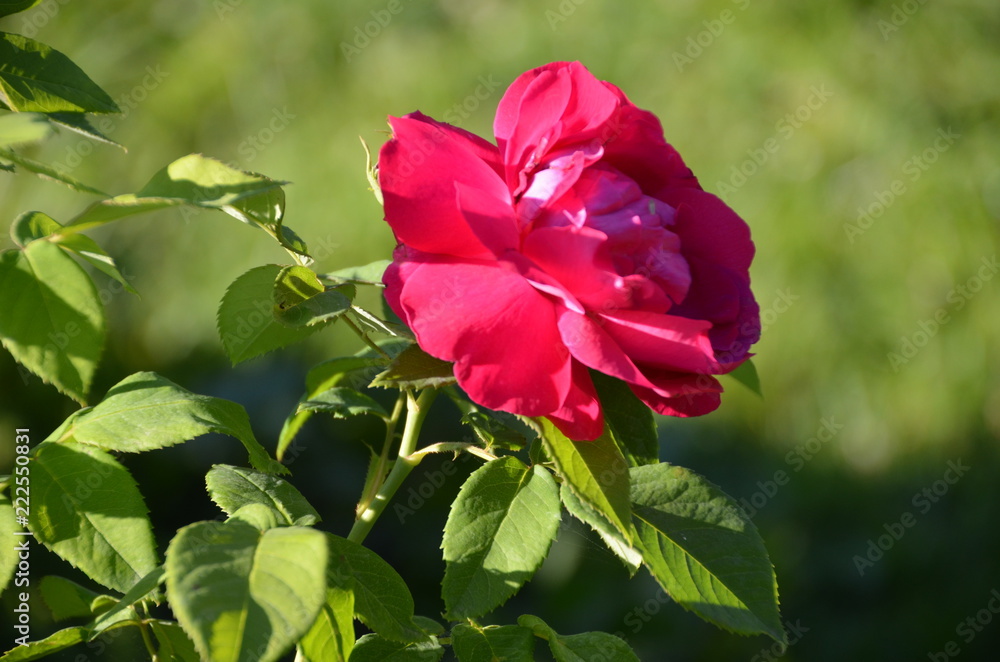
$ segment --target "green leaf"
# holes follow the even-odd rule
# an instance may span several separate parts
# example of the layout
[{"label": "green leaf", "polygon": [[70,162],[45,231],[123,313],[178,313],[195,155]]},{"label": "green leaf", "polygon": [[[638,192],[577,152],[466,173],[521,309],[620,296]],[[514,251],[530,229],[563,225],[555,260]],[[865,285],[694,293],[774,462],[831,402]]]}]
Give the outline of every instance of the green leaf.
[{"label": "green leaf", "polygon": [[727,375],[748,388],[763,399],[763,394],[760,379],[754,363],[748,359],[732,372]]},{"label": "green leaf", "polygon": [[327,545],[324,535],[314,529],[299,527],[283,527],[259,531],[242,521],[201,522],[182,528],[170,544],[166,554],[167,595],[174,613],[202,656],[217,662],[271,662],[280,658],[310,627],[323,604],[326,594]]},{"label": "green leaf", "polygon": [[30,211],[22,214],[11,225],[10,233],[13,240],[22,248],[37,239],[48,238],[54,243],[86,260],[96,268],[123,285],[125,289],[134,294],[138,294],[120,272],[114,260],[92,239],[82,234],[62,235],[63,226],[43,212]]},{"label": "green leaf", "polygon": [[63,184],[76,191],[107,197],[105,193],[45,164],[36,161],[18,154],[12,150],[0,147],[0,159],[8,161],[30,172],[37,174],[44,179],[48,179]]},{"label": "green leaf", "polygon": [[248,504],[260,504],[273,510],[283,525],[310,526],[320,521],[320,516],[299,491],[288,482],[273,475],[259,472],[244,468],[225,465],[214,465],[205,478],[211,499],[229,516]]},{"label": "green leaf", "polygon": [[16,516],[10,497],[5,493],[0,492],[0,595],[4,592],[13,578],[19,561],[16,546],[22,542],[25,537],[14,534],[19,528],[17,523]]},{"label": "green leaf", "polygon": [[436,636],[442,636],[445,632],[445,627],[438,621],[424,616],[416,615],[413,620],[421,629],[428,634]]},{"label": "green leaf", "polygon": [[273,293],[274,317],[284,325],[295,328],[314,325],[334,319],[350,309],[355,292],[353,285],[343,285],[333,289],[326,290],[316,274],[310,269],[300,266],[291,266],[283,268],[275,280]]},{"label": "green leaf", "polygon": [[173,162],[158,172],[138,193],[121,195],[97,202],[67,224],[65,232],[77,232],[135,214],[184,204],[206,208],[223,209],[249,197],[265,194],[285,183],[235,169],[217,160],[205,157],[199,154],[191,154]]},{"label": "green leaf", "polygon": [[103,347],[105,332],[105,316],[97,290],[86,272],[52,242],[33,242],[21,251],[10,251],[0,254],[0,337],[5,347],[19,362],[41,378],[81,403],[85,402]]},{"label": "green leaf", "polygon": [[[321,363],[313,367],[306,376],[307,391],[300,400],[300,404],[350,379],[357,379],[358,386],[371,380],[363,378],[363,372],[375,366],[384,366],[385,359],[356,356],[335,358]],[[302,410],[298,408],[286,419],[280,432],[276,455],[280,461],[283,457],[285,452],[301,428],[314,412],[308,409]]]},{"label": "green leaf", "polygon": [[237,219],[252,226],[259,226],[280,243],[286,250],[304,257],[306,263],[311,263],[312,259],[308,254],[308,248],[303,240],[289,228],[282,226],[286,201],[284,190],[280,187],[268,190],[256,195],[243,198],[230,205],[223,206],[222,210]]},{"label": "green leaf", "polygon": [[[610,522],[607,518],[596,510],[585,504],[565,484],[560,487],[560,497],[568,512],[577,519],[591,527],[601,538],[610,550],[624,563],[630,574],[634,575],[642,563],[642,555]],[[635,537],[634,531],[632,537]]]},{"label": "green leaf", "polygon": [[265,265],[250,270],[239,277],[229,286],[221,302],[217,316],[218,328],[223,346],[233,365],[300,341],[320,330],[320,326],[290,328],[275,320],[273,314],[272,292],[275,280],[283,268],[279,265]]},{"label": "green leaf", "polygon": [[43,0],[0,0],[0,17],[22,12],[40,3]]},{"label": "green leaf", "polygon": [[518,626],[489,626],[482,628],[459,623],[452,630],[452,646],[459,662],[493,662],[500,660],[507,662],[534,662],[534,638],[532,630]]},{"label": "green leaf", "polygon": [[156,620],[147,621],[159,645],[157,650],[158,660],[165,662],[200,662],[201,659],[196,650],[194,644],[181,627],[175,622]]},{"label": "green leaf", "polygon": [[443,547],[446,566],[442,587],[442,594],[449,618],[456,620],[479,617],[506,602],[534,573],[544,560],[558,530],[561,514],[557,486],[549,471],[538,466],[529,469],[512,455],[488,462],[470,475],[453,504],[444,530]]},{"label": "green leaf", "polygon": [[124,594],[157,566],[157,553],[144,501],[131,475],[110,455],[98,449],[79,444],[44,442],[35,448],[31,463],[32,490],[31,529],[39,541],[66,561],[85,572],[92,580]]},{"label": "green leaf", "polygon": [[413,599],[405,582],[392,567],[374,552],[358,544],[331,534],[326,534],[330,550],[329,585],[353,591],[355,598],[355,612],[358,618],[373,631],[388,639],[403,643],[425,641],[428,637],[414,622],[414,606]]},{"label": "green leaf", "polygon": [[63,112],[61,113],[52,113],[48,114],[48,118],[52,121],[74,132],[100,142],[118,147],[126,151],[122,145],[106,136],[92,125],[86,113]]},{"label": "green leaf", "polygon": [[122,112],[109,95],[96,84],[75,64],[66,56],[46,45],[20,35],[0,32],[0,89],[6,97],[7,104],[12,110],[48,113],[67,112],[116,113]]},{"label": "green leaf", "polygon": [[60,630],[42,640],[31,642],[24,646],[17,646],[0,657],[0,662],[26,662],[37,660],[85,641],[87,629],[83,627],[73,627]]},{"label": "green leaf", "polygon": [[0,116],[0,147],[4,147],[36,142],[43,140],[54,134],[55,130],[45,115],[37,113],[10,113]]},{"label": "green leaf", "polygon": [[397,355],[390,365],[371,382],[371,386],[377,387],[406,389],[439,388],[456,382],[453,370],[453,364],[436,358],[428,354],[417,345],[413,344]]},{"label": "green leaf", "polygon": [[39,587],[43,600],[49,608],[55,621],[59,621],[75,618],[90,618],[101,611],[105,611],[118,601],[116,597],[95,592],[72,581],[58,576],[47,576],[42,578]]},{"label": "green leaf", "polygon": [[346,418],[357,415],[366,414],[372,414],[384,419],[389,420],[389,415],[381,405],[369,396],[348,387],[334,387],[318,394],[299,404],[297,412],[309,411],[314,412],[326,412],[331,414],[336,418]]},{"label": "green leaf", "polygon": [[776,578],[764,545],[755,527],[737,503],[708,481],[686,469],[665,464],[636,467],[631,470],[633,511],[646,566],[664,589],[679,604],[718,626],[743,634],[765,633],[780,642],[787,643],[780,619]]},{"label": "green leaf", "polygon": [[359,284],[376,285],[381,286],[384,273],[388,266],[391,264],[392,260],[382,259],[373,262],[363,266],[350,267],[327,273],[322,275],[321,278],[327,279],[337,282],[349,282]]},{"label": "green leaf", "polygon": [[546,640],[556,662],[592,662],[599,659],[608,662],[641,662],[625,641],[613,635],[602,632],[592,632],[566,636],[558,634],[540,618],[530,615],[524,615],[518,618],[518,623],[523,627],[531,629],[536,636]]},{"label": "green leaf", "polygon": [[299,643],[299,649],[306,662],[347,662],[355,643],[354,626],[354,596],[352,591],[330,586],[327,591],[326,601],[313,625]]},{"label": "green leaf", "polygon": [[249,453],[250,462],[256,469],[269,473],[287,473],[287,469],[271,458],[254,437],[246,411],[241,405],[227,400],[195,394],[153,372],[140,372],[127,377],[109,390],[102,402],[80,416],[64,430],[60,440],[68,439],[110,450],[125,452],[141,452],[175,445],[211,432],[225,434],[241,441]]},{"label": "green leaf", "polygon": [[630,466],[656,464],[659,460],[659,440],[653,411],[636,396],[625,382],[592,370],[591,375],[597,390],[607,424]]},{"label": "green leaf", "polygon": [[629,480],[628,465],[620,449],[606,429],[604,434],[595,441],[577,442],[571,441],[546,419],[537,419],[544,448],[556,466],[558,473],[579,500],[603,516],[627,541],[631,541],[632,528],[630,524],[631,510],[629,499]]},{"label": "green leaf", "polygon": [[445,651],[436,640],[408,644],[392,641],[375,634],[368,634],[358,640],[349,658],[349,662],[435,662],[442,659]]},{"label": "green leaf", "polygon": [[93,640],[103,632],[110,628],[123,619],[128,617],[126,610],[136,613],[130,608],[136,603],[150,596],[158,593],[158,588],[165,578],[165,569],[161,566],[157,566],[130,588],[112,608],[99,616],[95,621],[89,639]]}]

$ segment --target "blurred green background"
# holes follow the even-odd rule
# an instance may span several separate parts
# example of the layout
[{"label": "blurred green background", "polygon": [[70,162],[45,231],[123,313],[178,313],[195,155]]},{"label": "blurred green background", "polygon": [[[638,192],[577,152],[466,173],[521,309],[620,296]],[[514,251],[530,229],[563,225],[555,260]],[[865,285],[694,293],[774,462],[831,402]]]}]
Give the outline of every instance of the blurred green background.
[{"label": "blurred green background", "polygon": [[[376,149],[386,138],[385,117],[418,110],[489,137],[495,105],[517,74],[549,61],[577,59],[661,118],[667,135],[708,189],[720,195],[749,222],[758,249],[752,275],[765,329],[755,359],[766,395],[762,400],[730,380],[721,410],[699,420],[661,420],[662,459],[692,467],[749,505],[776,568],[792,643],[786,660],[944,659],[949,640],[962,660],[993,660],[1000,645],[1000,615],[988,611],[992,589],[1000,589],[1000,529],[997,525],[1000,411],[1000,279],[996,278],[1000,206],[1000,7],[994,1],[656,2],[593,0],[294,2],[159,0],[150,2],[49,0],[30,12],[0,20],[0,29],[33,36],[72,57],[123,106],[108,135],[130,148],[128,153],[65,132],[28,153],[113,193],[135,191],[166,162],[196,151],[290,182],[286,222],[308,241],[322,271],[388,257],[394,242],[365,180],[360,135]],[[327,330],[300,347],[231,368],[215,333],[215,309],[228,283],[252,266],[288,260],[268,237],[219,213],[174,213],[141,216],[91,233],[118,261],[142,297],[108,291],[112,332],[94,394],[136,370],[155,370],[193,390],[235,399],[248,407],[260,438],[271,445],[311,363],[358,349],[349,336]],[[538,613],[563,633],[600,629],[625,635],[644,661],[777,658],[764,637],[743,638],[717,630],[665,600],[644,572],[631,580],[590,532],[568,521],[537,579],[493,617],[508,623],[519,613]],[[182,524],[217,514],[204,492],[203,476],[212,462],[243,462],[235,443],[209,439],[125,461],[139,479],[163,542]],[[350,435],[378,436],[375,426],[320,421],[307,427],[293,478],[337,533],[347,533],[367,453]],[[412,583],[420,614],[437,616],[443,564],[437,547],[448,504],[474,463],[459,463],[461,470],[410,518],[381,520],[369,541]],[[75,407],[0,355],[0,430],[30,425],[39,440]],[[0,216],[7,222],[31,208],[65,221],[90,200],[50,182],[0,172]],[[440,403],[427,437],[459,438],[455,411]],[[895,540],[890,533],[908,511],[916,523]],[[69,571],[39,553],[38,568]],[[969,467],[951,485],[948,463]],[[422,467],[409,479],[415,488],[428,480]]]}]

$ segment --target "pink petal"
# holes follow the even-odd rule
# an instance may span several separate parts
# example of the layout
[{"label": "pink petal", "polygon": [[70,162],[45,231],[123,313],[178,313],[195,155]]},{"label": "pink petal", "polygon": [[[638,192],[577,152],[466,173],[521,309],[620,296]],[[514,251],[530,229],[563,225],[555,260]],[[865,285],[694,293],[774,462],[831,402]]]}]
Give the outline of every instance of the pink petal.
[{"label": "pink petal", "polygon": [[712,372],[715,365],[713,348],[708,335],[712,323],[687,318],[639,311],[622,310],[601,315],[604,330],[633,362],[641,365],[680,372],[705,373]]},{"label": "pink petal", "polygon": [[604,432],[604,421],[602,408],[588,370],[579,361],[573,361],[573,378],[570,390],[565,403],[559,410],[546,417],[568,438],[577,441],[588,441],[596,439]]},{"label": "pink petal", "polygon": [[558,326],[562,341],[575,359],[586,366],[630,383],[652,388],[653,385],[604,328],[588,316],[560,307],[558,314]]},{"label": "pink petal", "polygon": [[666,192],[661,199],[676,208],[674,231],[681,237],[683,255],[689,259],[698,258],[728,268],[745,280],[749,280],[748,270],[754,255],[754,247],[747,224],[738,215],[716,196],[698,189],[690,188],[675,188]]},{"label": "pink petal", "polygon": [[562,408],[571,387],[571,359],[559,336],[553,304],[510,267],[501,262],[468,261],[445,263],[423,263],[406,277],[399,300],[423,349],[433,356],[456,363],[455,372],[459,384],[473,400],[487,407],[529,416],[545,415]]},{"label": "pink petal", "polygon": [[721,401],[720,394],[723,389],[717,380],[707,375],[686,375],[665,373],[651,377],[656,386],[652,389],[634,385],[631,386],[632,390],[645,404],[658,413],[669,416],[682,417],[701,416],[717,409]]},{"label": "pink petal", "polygon": [[379,178],[384,198],[385,217],[400,242],[420,251],[468,257],[484,257],[508,247],[489,243],[505,234],[491,224],[512,223],[512,215],[469,219],[461,213],[456,200],[455,183],[479,189],[510,207],[509,193],[494,168],[480,157],[485,147],[443,124],[424,120],[419,117],[389,118],[394,134],[392,139],[383,146],[379,159]]}]

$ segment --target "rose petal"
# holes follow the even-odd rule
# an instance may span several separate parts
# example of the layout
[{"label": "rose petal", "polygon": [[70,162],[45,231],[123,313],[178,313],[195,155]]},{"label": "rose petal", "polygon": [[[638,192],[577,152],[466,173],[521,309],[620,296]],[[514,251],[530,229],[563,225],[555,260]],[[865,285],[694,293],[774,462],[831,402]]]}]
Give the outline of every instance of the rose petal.
[{"label": "rose petal", "polygon": [[753,259],[755,250],[747,224],[738,215],[716,196],[698,189],[688,188],[674,188],[664,194],[663,200],[676,208],[674,231],[681,237],[683,255],[689,259],[698,258],[728,268],[745,280],[749,280],[748,270]]},{"label": "rose petal", "polygon": [[706,321],[640,311],[629,311],[623,310],[602,314],[603,328],[621,350],[634,362],[640,365],[681,372],[704,373],[712,372],[715,365],[713,348],[708,335],[711,323]]},{"label": "rose petal", "polygon": [[546,415],[563,407],[570,389],[571,359],[559,336],[553,303],[537,291],[516,271],[500,262],[467,261],[444,264],[424,263],[407,276],[399,300],[423,349],[433,356],[456,363],[455,374],[459,384],[473,400],[487,407],[530,416]]},{"label": "rose petal", "polygon": [[631,389],[645,404],[658,413],[669,416],[681,417],[702,416],[717,409],[721,401],[720,394],[723,389],[717,380],[707,375],[690,375],[664,373],[652,375],[652,380],[655,384],[654,389],[631,384]]},{"label": "rose petal", "polygon": [[596,439],[604,432],[604,421],[602,408],[587,368],[577,361],[573,361],[572,384],[564,406],[546,417],[567,437],[576,441],[588,441]]},{"label": "rose petal", "polygon": [[421,251],[467,257],[482,257],[508,248],[503,242],[497,245],[490,243],[505,235],[504,231],[491,227],[487,223],[513,223],[512,215],[501,215],[485,220],[481,218],[468,219],[460,212],[456,199],[455,183],[479,189],[498,200],[506,200],[506,208],[510,207],[509,193],[493,167],[480,156],[485,147],[443,124],[408,116],[403,118],[390,118],[394,138],[383,146],[379,159],[379,179],[384,199],[385,217],[400,242]]}]

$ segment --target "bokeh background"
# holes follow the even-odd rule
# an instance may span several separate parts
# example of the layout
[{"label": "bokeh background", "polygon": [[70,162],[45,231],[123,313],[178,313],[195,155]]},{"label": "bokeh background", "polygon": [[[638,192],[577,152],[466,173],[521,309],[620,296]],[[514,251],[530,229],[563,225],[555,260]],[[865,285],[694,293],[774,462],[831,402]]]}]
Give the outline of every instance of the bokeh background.
[{"label": "bokeh background", "polygon": [[[29,153],[115,194],[137,190],[160,166],[194,151],[291,182],[286,222],[309,242],[321,271],[387,258],[394,242],[366,182],[359,135],[376,149],[386,138],[385,116],[418,110],[490,137],[493,109],[514,76],[547,61],[577,59],[661,117],[666,134],[708,189],[720,195],[749,222],[758,248],[752,275],[765,326],[756,357],[764,398],[729,380],[721,410],[698,420],[661,420],[662,459],[692,467],[746,503],[772,554],[792,643],[783,660],[952,659],[993,660],[1000,645],[1000,615],[988,611],[1000,578],[997,474],[1000,467],[1000,278],[996,278],[1000,209],[1000,7],[993,0],[709,1],[514,0],[356,1],[159,0],[147,2],[49,0],[33,11],[0,21],[0,29],[28,34],[70,55],[124,108],[108,132],[128,153],[65,132]],[[314,362],[358,349],[350,336],[326,330],[304,345],[232,368],[221,351],[214,314],[226,286],[246,269],[287,259],[267,237],[216,212],[186,216],[175,212],[136,217],[91,233],[118,260],[142,298],[109,290],[111,333],[95,394],[136,370],[155,370],[197,392],[227,397],[247,405],[259,437],[270,446]],[[767,640],[723,633],[669,602],[644,572],[631,579],[590,532],[568,520],[538,577],[487,621],[511,623],[518,613],[537,613],[563,633],[600,629],[625,635],[643,660],[765,660],[780,657]],[[326,529],[344,535],[349,528],[367,452],[357,438],[379,439],[377,426],[317,420],[307,427],[292,468],[295,482],[324,514]],[[164,544],[180,525],[218,515],[204,492],[203,475],[213,462],[245,461],[231,440],[205,439],[125,461],[139,479]],[[440,537],[448,504],[475,463],[459,461],[457,473],[410,517],[385,516],[368,541],[410,581],[421,614],[439,615]],[[0,430],[30,426],[39,440],[73,410],[73,404],[33,377],[23,378],[8,353],[0,356]],[[90,201],[54,183],[0,172],[0,216],[6,224],[22,211],[36,208],[65,221]],[[456,412],[441,402],[427,431],[429,441],[461,438]],[[70,572],[36,547],[35,572]],[[408,480],[416,490],[442,460],[431,459]],[[98,659],[97,647],[81,647],[64,659]],[[914,526],[895,527],[907,512]],[[47,628],[39,608],[35,628]]]}]

